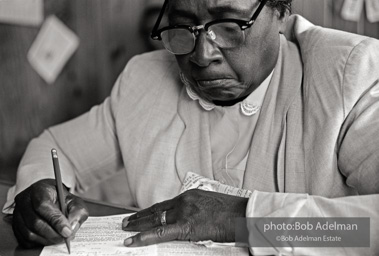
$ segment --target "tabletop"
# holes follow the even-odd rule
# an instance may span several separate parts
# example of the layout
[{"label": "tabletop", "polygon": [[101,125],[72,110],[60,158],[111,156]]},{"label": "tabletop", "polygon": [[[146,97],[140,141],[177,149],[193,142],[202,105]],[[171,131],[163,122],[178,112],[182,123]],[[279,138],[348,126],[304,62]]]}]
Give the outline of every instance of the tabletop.
[{"label": "tabletop", "polygon": [[[6,215],[1,213],[0,222],[0,256],[38,256],[41,252],[43,247],[32,249],[24,249],[18,246],[17,241],[13,234],[12,225],[11,223],[12,219],[11,215]],[[87,205],[89,210],[90,216],[101,216],[119,214],[134,212],[137,209],[129,208],[127,209],[120,206],[105,203],[87,199],[85,199]],[[6,200],[6,194],[8,189],[11,185],[0,182],[0,207],[2,208]]]}]

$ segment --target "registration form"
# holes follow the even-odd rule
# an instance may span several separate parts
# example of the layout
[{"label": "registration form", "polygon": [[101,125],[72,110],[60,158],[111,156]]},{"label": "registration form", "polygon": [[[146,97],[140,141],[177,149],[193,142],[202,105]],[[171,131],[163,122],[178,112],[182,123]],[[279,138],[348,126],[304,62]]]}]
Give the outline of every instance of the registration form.
[{"label": "registration form", "polygon": [[[122,231],[122,219],[132,214],[123,214],[101,217],[89,217],[85,223],[84,222],[76,234],[75,239],[71,241],[71,256],[107,256],[120,255],[137,256],[141,255],[174,256],[179,255],[188,256],[192,255],[215,256],[226,256],[233,255],[237,256],[248,255],[248,249],[244,248],[228,246],[213,246],[209,248],[203,245],[193,244],[195,243],[177,241],[148,246],[144,247],[130,248],[124,246],[123,242],[127,237],[137,234],[133,232]],[[41,256],[65,256],[69,255],[65,243],[57,245],[47,246],[42,250]]]}]

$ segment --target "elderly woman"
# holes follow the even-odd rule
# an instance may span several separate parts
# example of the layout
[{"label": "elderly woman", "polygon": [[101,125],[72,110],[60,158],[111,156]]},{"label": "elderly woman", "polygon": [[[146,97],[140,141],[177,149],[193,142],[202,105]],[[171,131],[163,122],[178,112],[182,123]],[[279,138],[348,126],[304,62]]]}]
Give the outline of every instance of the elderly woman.
[{"label": "elderly woman", "polygon": [[[89,215],[82,201],[71,193],[84,190],[118,171],[125,171],[129,193],[125,195],[133,206],[147,208],[123,221],[123,230],[143,231],[137,235],[124,241],[125,246],[140,246],[174,240],[235,242],[235,221],[237,217],[371,217],[371,248],[351,248],[352,252],[374,254],[379,250],[375,242],[378,233],[379,165],[379,139],[377,135],[379,115],[378,95],[379,43],[373,39],[314,26],[299,16],[289,16],[291,1],[263,0],[166,0],[152,33],[152,39],[161,40],[167,50],[149,53],[133,58],[119,77],[109,98],[86,114],[69,122],[49,129],[31,142],[19,167],[16,186],[9,191],[9,200],[5,208],[9,210],[14,206],[14,232],[21,245],[28,246],[56,243],[73,234]],[[195,189],[179,194],[190,172],[218,183],[249,191],[245,197]],[[69,215],[67,219],[60,213],[52,180],[51,161],[48,153],[55,146],[60,153],[63,179],[66,189],[66,199]],[[168,16],[169,25],[161,28],[160,21],[165,12]],[[336,248],[333,255],[347,252]],[[297,253],[308,254],[307,247]]]}]

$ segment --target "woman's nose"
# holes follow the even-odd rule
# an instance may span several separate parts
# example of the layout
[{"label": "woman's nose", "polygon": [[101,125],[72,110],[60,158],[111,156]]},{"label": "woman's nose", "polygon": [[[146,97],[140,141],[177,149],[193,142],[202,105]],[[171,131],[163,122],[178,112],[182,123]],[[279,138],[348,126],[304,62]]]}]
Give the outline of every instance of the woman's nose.
[{"label": "woman's nose", "polygon": [[197,36],[195,48],[190,57],[190,61],[201,67],[205,67],[209,66],[212,62],[217,62],[221,61],[223,57],[219,47],[212,41],[216,35],[211,31],[207,33],[203,31]]}]

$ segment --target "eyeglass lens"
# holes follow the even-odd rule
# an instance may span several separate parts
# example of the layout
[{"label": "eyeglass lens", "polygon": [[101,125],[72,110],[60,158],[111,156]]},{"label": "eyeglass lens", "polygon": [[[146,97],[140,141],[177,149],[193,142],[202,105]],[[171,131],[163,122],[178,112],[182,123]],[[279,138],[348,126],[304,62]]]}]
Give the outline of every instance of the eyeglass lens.
[{"label": "eyeglass lens", "polygon": [[162,32],[161,35],[162,41],[165,48],[170,52],[176,54],[186,54],[192,51],[194,47],[195,43],[195,38],[193,34],[187,29],[183,28],[177,28],[173,29],[169,29]]},{"label": "eyeglass lens", "polygon": [[[212,41],[216,43],[220,48],[232,48],[237,46],[244,42],[244,33],[239,26],[239,25],[233,22],[223,22],[221,23],[217,23],[210,26],[209,27],[207,32]],[[191,52],[195,47],[196,38],[195,35],[185,28],[172,28],[174,29],[169,29],[162,32],[161,35],[164,46],[167,50],[175,54],[186,54]]]}]

